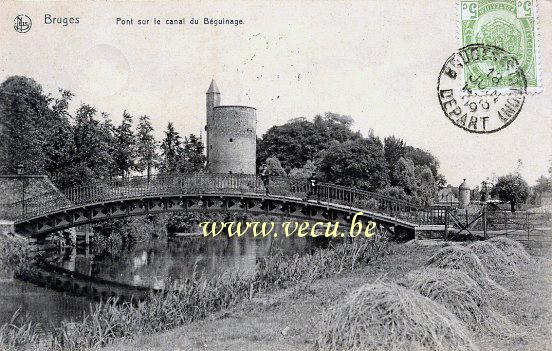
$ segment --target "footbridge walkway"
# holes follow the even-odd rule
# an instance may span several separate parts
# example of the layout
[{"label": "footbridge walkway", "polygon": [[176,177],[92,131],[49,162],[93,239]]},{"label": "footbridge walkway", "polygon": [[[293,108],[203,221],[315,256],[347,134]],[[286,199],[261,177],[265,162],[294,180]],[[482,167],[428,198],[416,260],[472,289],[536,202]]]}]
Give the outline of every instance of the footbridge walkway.
[{"label": "footbridge walkway", "polygon": [[413,231],[417,226],[444,224],[446,208],[425,208],[397,199],[368,191],[327,183],[319,183],[314,189],[307,180],[278,177],[271,177],[266,187],[258,176],[233,174],[181,174],[177,175],[159,175],[151,177],[132,177],[127,179],[106,181],[46,193],[5,206],[0,211],[0,218],[12,220],[17,233],[28,236],[38,237],[47,235],[60,230],[113,218],[177,211],[216,211],[239,212],[326,221],[349,221],[356,212],[363,212],[362,220],[371,220],[395,230]]}]

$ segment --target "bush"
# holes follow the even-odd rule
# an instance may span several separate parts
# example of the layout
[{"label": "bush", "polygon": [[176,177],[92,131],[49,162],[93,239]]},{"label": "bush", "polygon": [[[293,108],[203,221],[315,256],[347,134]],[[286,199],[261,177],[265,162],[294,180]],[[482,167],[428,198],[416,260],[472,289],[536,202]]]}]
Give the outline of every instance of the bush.
[{"label": "bush", "polygon": [[29,250],[29,245],[24,239],[20,239],[9,235],[0,234],[0,276],[12,277],[13,273],[24,268],[30,263]]}]

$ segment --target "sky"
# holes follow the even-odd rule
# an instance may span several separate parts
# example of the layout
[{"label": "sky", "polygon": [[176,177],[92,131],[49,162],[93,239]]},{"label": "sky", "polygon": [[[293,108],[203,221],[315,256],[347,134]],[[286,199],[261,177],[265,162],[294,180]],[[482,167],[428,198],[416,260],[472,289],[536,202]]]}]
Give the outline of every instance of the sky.
[{"label": "sky", "polygon": [[[205,124],[205,93],[213,77],[221,91],[223,105],[248,105],[257,108],[258,135],[295,117],[311,117],[328,111],[351,116],[356,120],[352,128],[366,134],[371,129],[381,138],[394,134],[409,144],[432,152],[440,161],[442,172],[450,184],[459,185],[465,177],[473,187],[492,175],[501,175],[514,171],[521,159],[521,173],[532,184],[540,175],[547,175],[552,153],[552,21],[552,0],[538,1],[539,36],[543,92],[527,96],[522,111],[512,124],[497,133],[480,135],[469,133],[453,125],[444,115],[437,98],[437,77],[445,61],[458,47],[457,1],[366,1],[200,2],[0,2],[0,81],[14,74],[33,77],[45,90],[55,95],[59,88],[70,89],[75,95],[73,109],[83,102],[110,114],[115,122],[119,122],[124,109],[137,117],[143,114],[150,115],[159,139],[170,120],[182,135],[201,132]],[[33,24],[28,33],[18,33],[13,29],[14,17],[23,13],[32,19]],[[203,17],[244,20],[242,25],[203,25]],[[79,24],[45,24],[45,15],[58,18],[79,17]],[[187,22],[192,18],[199,19],[200,25],[166,25],[165,19],[183,19]],[[117,18],[133,19],[134,25],[117,25]],[[150,19],[149,25],[138,25],[138,19]],[[154,25],[153,18],[161,19],[162,25]]]}]

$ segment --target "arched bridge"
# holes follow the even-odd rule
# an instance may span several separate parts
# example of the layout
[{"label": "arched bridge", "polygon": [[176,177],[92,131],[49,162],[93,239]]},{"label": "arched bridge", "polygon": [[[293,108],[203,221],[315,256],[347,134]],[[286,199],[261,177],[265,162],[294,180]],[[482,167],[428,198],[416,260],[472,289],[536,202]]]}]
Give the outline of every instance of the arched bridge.
[{"label": "arched bridge", "polygon": [[272,215],[322,221],[337,221],[349,223],[353,213],[364,212],[362,221],[373,220],[384,226],[411,231],[418,225],[444,223],[445,209],[428,209],[413,205],[407,202],[367,191],[322,182],[312,189],[307,181],[288,178],[270,178],[267,189],[256,175],[222,174],[192,174],[175,176],[133,177],[128,179],[97,183],[44,194],[9,205],[16,232],[27,236],[40,237],[60,230],[113,218],[178,211],[222,211]]}]

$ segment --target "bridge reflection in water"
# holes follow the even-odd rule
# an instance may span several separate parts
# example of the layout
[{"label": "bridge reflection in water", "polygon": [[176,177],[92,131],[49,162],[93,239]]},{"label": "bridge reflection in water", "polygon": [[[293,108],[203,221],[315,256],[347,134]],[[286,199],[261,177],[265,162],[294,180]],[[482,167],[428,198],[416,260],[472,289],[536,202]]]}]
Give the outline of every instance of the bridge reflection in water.
[{"label": "bridge reflection in water", "polygon": [[286,255],[307,252],[315,248],[318,243],[311,238],[277,237],[255,238],[251,237],[233,238],[224,237],[206,238],[199,236],[187,236],[173,239],[168,242],[153,241],[149,243],[140,243],[130,248],[115,252],[91,253],[87,250],[72,248],[48,255],[43,263],[29,276],[21,276],[20,278],[49,288],[95,299],[105,299],[112,296],[116,296],[122,299],[142,299],[147,297],[151,290],[169,290],[173,288],[172,282],[184,281],[188,279],[205,279],[228,272],[250,275],[255,273],[258,259],[267,255],[274,251]]},{"label": "bridge reflection in water", "polygon": [[272,177],[266,189],[259,177],[252,175],[226,174],[181,174],[177,175],[158,175],[151,178],[139,177],[95,183],[44,194],[12,204],[10,217],[15,221],[16,231],[24,235],[40,237],[63,229],[113,218],[176,211],[223,211],[273,215],[323,221],[349,222],[353,214],[360,211],[364,213],[362,220],[373,220],[384,226],[413,232],[416,226],[444,223],[445,208],[426,208],[376,193],[322,182],[312,189],[307,180],[279,177]]}]

